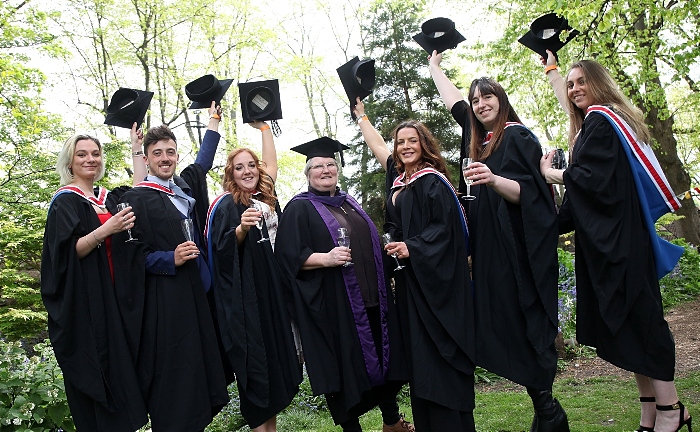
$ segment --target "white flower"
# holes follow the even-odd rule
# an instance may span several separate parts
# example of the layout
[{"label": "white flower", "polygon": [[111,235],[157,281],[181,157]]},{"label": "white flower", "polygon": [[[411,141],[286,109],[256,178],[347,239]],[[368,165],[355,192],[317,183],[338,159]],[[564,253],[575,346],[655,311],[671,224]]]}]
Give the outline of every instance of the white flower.
[{"label": "white flower", "polygon": [[14,418],[12,421],[13,424],[16,425],[21,425],[22,421],[22,420],[18,418]]}]

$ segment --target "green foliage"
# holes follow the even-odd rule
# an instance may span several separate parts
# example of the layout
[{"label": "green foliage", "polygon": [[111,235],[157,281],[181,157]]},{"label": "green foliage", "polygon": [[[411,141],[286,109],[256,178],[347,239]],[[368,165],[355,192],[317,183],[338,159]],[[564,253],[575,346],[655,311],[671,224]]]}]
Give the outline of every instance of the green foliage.
[{"label": "green foliage", "polygon": [[[442,154],[448,161],[453,179],[457,179],[460,138],[456,131],[458,127],[441,101],[436,88],[427,72],[426,53],[412,41],[412,35],[419,31],[420,25],[426,13],[426,2],[422,0],[403,1],[399,0],[385,1],[376,1],[369,7],[361,21],[364,45],[362,49],[366,56],[376,59],[376,81],[372,95],[364,101],[365,111],[385,141],[391,142],[391,132],[396,125],[404,120],[413,119],[423,121],[442,145]],[[373,220],[381,227],[384,216],[385,173],[358,133],[350,152],[351,158],[350,165],[356,168],[346,181],[356,192],[356,197]],[[449,77],[455,76],[454,70],[447,70]]]},{"label": "green foliage", "polygon": [[574,255],[568,251],[558,248],[558,261],[559,265],[558,286],[558,307],[559,327],[565,339],[575,338],[576,330],[576,283],[574,267]]},{"label": "green foliage", "polygon": [[0,338],[0,431],[36,431],[56,431],[59,427],[68,432],[75,431],[66,398],[62,374],[48,341],[38,344],[34,348],[35,355],[29,356],[18,342],[6,342]]},{"label": "green foliage", "polygon": [[27,2],[3,2],[0,6],[0,64],[0,172],[0,187],[4,191],[0,197],[0,303],[0,332],[12,339],[35,335],[46,326],[38,289],[38,271],[46,213],[45,206],[57,184],[57,177],[54,173],[55,156],[47,151],[48,143],[57,141],[63,132],[58,118],[42,113],[41,89],[45,78],[41,72],[27,66],[27,57],[17,47],[38,46],[51,53],[61,51],[53,42],[54,38],[47,30],[47,15],[27,6]]},{"label": "green foliage", "polygon": [[664,309],[667,309],[685,301],[692,300],[700,295],[700,254],[695,246],[689,245],[682,239],[672,240],[673,243],[684,247],[685,250],[674,270],[659,281],[660,285]]}]

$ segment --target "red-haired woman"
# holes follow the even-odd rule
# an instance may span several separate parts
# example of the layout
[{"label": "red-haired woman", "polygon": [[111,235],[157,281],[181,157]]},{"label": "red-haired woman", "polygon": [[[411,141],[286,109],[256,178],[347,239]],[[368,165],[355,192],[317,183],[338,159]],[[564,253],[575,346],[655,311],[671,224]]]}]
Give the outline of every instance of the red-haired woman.
[{"label": "red-haired woman", "polygon": [[[277,177],[277,161],[273,138],[269,125],[259,120],[250,125],[262,132],[262,160],[249,148],[237,148],[228,155],[223,182],[225,193],[216,198],[210,206],[207,228],[207,236],[217,318],[225,351],[236,375],[240,398],[241,413],[251,429],[258,432],[276,432],[276,414],[287,407],[297,392],[302,376],[283,293],[285,281],[273,253],[280,209],[274,190],[274,183]],[[262,221],[262,229],[255,228]]]}]

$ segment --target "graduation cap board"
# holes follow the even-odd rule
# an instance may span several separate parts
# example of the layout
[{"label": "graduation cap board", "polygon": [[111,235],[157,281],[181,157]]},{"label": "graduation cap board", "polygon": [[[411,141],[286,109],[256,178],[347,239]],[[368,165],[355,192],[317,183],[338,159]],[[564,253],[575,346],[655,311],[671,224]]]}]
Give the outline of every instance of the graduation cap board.
[{"label": "graduation cap board", "polygon": [[429,55],[435,50],[440,53],[446,50],[456,48],[458,44],[466,40],[456,29],[453,21],[447,18],[434,18],[424,22],[421,26],[421,32],[412,37]]},{"label": "graduation cap board", "polygon": [[341,163],[344,166],[342,151],[349,149],[349,147],[335,140],[328,137],[321,137],[300,145],[291,148],[291,150],[306,156],[307,161],[314,157],[322,157],[335,158],[335,153],[340,151]]},{"label": "graduation cap board", "polygon": [[234,80],[228,79],[219,80],[214,75],[208,74],[196,79],[185,86],[185,92],[188,98],[193,101],[189,108],[192,109],[209,109],[213,100],[219,105],[221,100]]},{"label": "graduation cap board", "polygon": [[138,129],[144,121],[145,114],[148,109],[154,93],[152,92],[126,88],[119,88],[113,95],[107,108],[107,112],[104,124],[130,129],[136,121]]},{"label": "graduation cap board", "polygon": [[369,59],[361,60],[356,56],[348,62],[337,68],[337,72],[350,102],[351,109],[355,106],[357,97],[363,99],[371,94],[376,81],[375,68],[375,59]]},{"label": "graduation cap board", "polygon": [[[546,50],[550,50],[558,60],[557,52],[572,39],[578,35],[579,31],[571,28],[565,18],[557,16],[555,13],[550,13],[540,17],[533,21],[530,27],[530,30],[517,41],[539,54],[546,59],[547,55]],[[566,38],[562,41],[561,34],[566,34]]]},{"label": "graduation cap board", "polygon": [[272,80],[258,81],[243,83],[238,83],[242,117],[244,123],[249,123],[259,119],[261,121],[282,119],[282,114],[278,79]]}]

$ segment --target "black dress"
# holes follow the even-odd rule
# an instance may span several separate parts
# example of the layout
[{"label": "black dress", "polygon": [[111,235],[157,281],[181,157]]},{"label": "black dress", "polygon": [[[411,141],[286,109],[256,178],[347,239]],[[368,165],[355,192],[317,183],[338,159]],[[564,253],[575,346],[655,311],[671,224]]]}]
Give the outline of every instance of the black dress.
[{"label": "black dress", "polygon": [[[235,231],[240,222],[240,215],[248,208],[242,204],[235,204],[229,193],[213,202],[209,214],[208,235],[209,255],[218,320],[224,348],[236,374],[242,413],[250,428],[258,427],[287,407],[298,391],[298,386],[302,379],[301,368],[294,343],[290,321],[284,296],[290,291],[288,279],[283,277],[272,249],[270,242],[256,243],[260,236],[257,229],[251,228],[242,245],[238,245]],[[279,207],[275,210],[280,214]]]},{"label": "black dress", "polygon": [[[49,336],[58,362],[62,370],[69,406],[77,429],[81,431],[122,431],[138,429],[147,422],[146,406],[140,392],[132,353],[129,349],[111,277],[105,244],[92,250],[86,257],[78,258],[75,248],[77,240],[100,226],[100,222],[90,202],[77,194],[67,192],[56,196],[48,211],[41,264],[41,293],[48,315]],[[112,193],[106,196],[108,208],[114,211],[117,199]]]},{"label": "black dress", "polygon": [[[185,240],[181,227],[182,215],[164,192],[146,187],[135,187],[121,200],[130,203],[138,220],[131,232],[138,241],[125,243],[126,236],[115,237],[115,245],[123,248],[115,250],[115,270],[120,303],[133,342],[138,348],[138,371],[141,386],[154,430],[187,432],[203,430],[211,421],[213,417],[229,400],[216,332],[203,282],[201,270],[196,260],[190,260],[175,269],[175,274],[155,274],[145,271],[145,256],[154,251],[172,251]],[[174,181],[186,193],[197,200],[191,216],[197,227],[204,227],[208,203],[205,172],[199,164],[191,164]],[[196,227],[195,237],[201,238],[201,231]]]},{"label": "black dress", "polygon": [[636,186],[633,180],[629,162],[620,141],[611,124],[601,114],[591,113],[586,117],[573,150],[572,162],[563,175],[567,192],[559,215],[560,232],[576,231],[577,339],[583,344],[595,347],[600,357],[621,368],[664,381],[674,380],[675,346],[668,324],[664,319],[660,292],[650,240],[650,234],[644,223]]},{"label": "black dress", "polygon": [[520,204],[510,203],[489,186],[481,185],[472,187],[472,192],[476,197],[469,206],[469,224],[472,249],[472,263],[475,294],[477,329],[477,364],[501,376],[533,389],[550,390],[556,372],[557,356],[554,344],[558,329],[557,246],[556,214],[551,192],[539,172],[539,162],[542,155],[541,146],[533,134],[525,127],[516,124],[505,128],[502,141],[496,150],[483,161],[494,174],[517,182],[520,187]]},{"label": "black dress", "polygon": [[392,156],[387,159],[387,229],[392,232],[395,241],[405,241],[411,258],[402,261],[406,268],[393,273],[396,283],[396,302],[403,340],[409,362],[411,395],[457,411],[472,412],[474,407],[473,381],[475,340],[473,291],[467,262],[468,250],[460,215],[462,210],[455,200],[454,192],[433,173],[420,177],[399,193],[395,205],[392,200],[392,183],[398,176]]},{"label": "black dress", "polygon": [[[313,252],[328,252],[337,245],[328,225],[309,198],[310,192],[298,195],[286,207],[280,221],[275,252],[280,265],[293,282],[291,294],[293,316],[299,327],[306,368],[314,395],[326,395],[330,412],[336,424],[345,423],[386,402],[397,410],[395,396],[406,377],[406,369],[398,332],[392,292],[388,288],[382,270],[382,255],[376,230],[357,203],[339,190],[334,197],[322,197],[334,201],[333,205],[316,204],[327,210],[326,216],[335,219],[333,212],[341,212],[355,222],[353,231],[366,233],[361,240],[351,234],[354,266],[321,268],[312,270],[302,270],[303,264]],[[379,298],[379,306],[367,308],[363,288],[355,283],[358,278],[375,279],[376,292],[370,295],[370,299]],[[363,250],[370,251],[365,254],[357,252]]]}]

